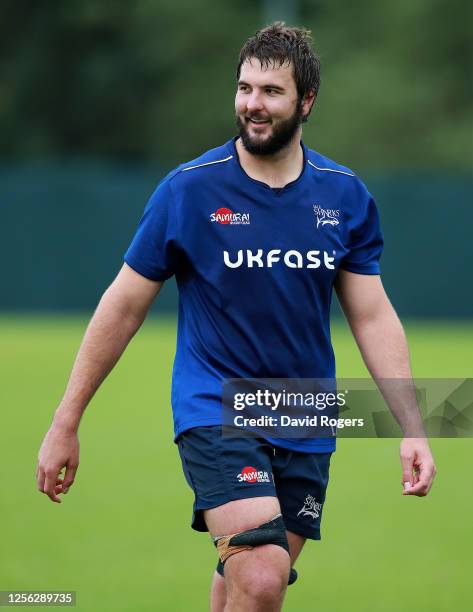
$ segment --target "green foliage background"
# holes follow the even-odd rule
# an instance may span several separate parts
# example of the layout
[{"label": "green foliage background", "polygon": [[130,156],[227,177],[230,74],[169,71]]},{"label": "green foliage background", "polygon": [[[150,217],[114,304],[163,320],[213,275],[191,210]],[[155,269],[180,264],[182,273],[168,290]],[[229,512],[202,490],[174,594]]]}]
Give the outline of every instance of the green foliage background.
[{"label": "green foliage background", "polygon": [[[226,140],[233,129],[234,70],[241,43],[268,19],[268,4],[251,0],[178,0],[122,0],[116,3],[103,0],[42,0],[3,0],[0,10],[0,51],[1,63],[0,106],[0,157],[94,155],[134,160],[155,159],[170,167]],[[305,139],[324,153],[357,169],[422,167],[454,171],[472,170],[472,3],[467,0],[329,1],[302,0],[292,3],[298,24],[312,28],[315,46],[323,61],[322,84],[316,108],[305,130]]]}]

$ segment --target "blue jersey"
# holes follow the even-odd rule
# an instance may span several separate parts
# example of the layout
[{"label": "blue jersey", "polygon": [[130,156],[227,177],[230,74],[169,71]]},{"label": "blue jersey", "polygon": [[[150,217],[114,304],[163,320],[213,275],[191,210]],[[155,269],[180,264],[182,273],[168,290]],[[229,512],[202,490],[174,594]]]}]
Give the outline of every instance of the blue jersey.
[{"label": "blue jersey", "polygon": [[[173,371],[172,398],[175,440],[181,432],[196,426],[221,424],[222,380],[226,378],[335,378],[335,361],[330,335],[329,319],[333,285],[339,268],[360,274],[380,274],[379,261],[383,243],[376,206],[365,186],[352,172],[302,145],[304,156],[303,170],[298,179],[281,188],[273,188],[248,176],[240,165],[234,139],[192,161],[180,166],[163,179],[149,200],[135,236],[125,255],[125,262],[138,273],[152,280],[163,281],[175,275],[179,292],[177,347]],[[335,449],[335,439],[268,439],[275,445],[304,452],[327,452]]]}]

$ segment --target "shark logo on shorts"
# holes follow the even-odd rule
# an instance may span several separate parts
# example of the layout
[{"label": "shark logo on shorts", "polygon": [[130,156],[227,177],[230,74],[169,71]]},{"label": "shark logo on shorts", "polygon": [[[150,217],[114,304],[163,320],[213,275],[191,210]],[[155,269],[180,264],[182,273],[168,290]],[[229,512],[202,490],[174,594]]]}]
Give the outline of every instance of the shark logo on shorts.
[{"label": "shark logo on shorts", "polygon": [[303,506],[296,516],[302,515],[303,516],[310,516],[315,519],[319,518],[322,507],[322,504],[316,501],[315,498],[308,494],[304,502]]}]

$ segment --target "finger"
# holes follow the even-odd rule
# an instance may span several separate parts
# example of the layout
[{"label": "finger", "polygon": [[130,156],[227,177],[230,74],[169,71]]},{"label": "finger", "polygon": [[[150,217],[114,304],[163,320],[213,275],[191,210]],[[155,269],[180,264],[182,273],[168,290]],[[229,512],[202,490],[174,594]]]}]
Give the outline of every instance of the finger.
[{"label": "finger", "polygon": [[435,472],[434,465],[422,467],[418,475],[418,480],[409,490],[407,494],[411,495],[420,496],[426,496],[430,489],[431,488],[433,479]]},{"label": "finger", "polygon": [[420,481],[411,487],[406,491],[404,491],[405,496],[406,495],[417,496],[422,497],[426,495],[429,489],[429,483],[421,480]]},{"label": "finger", "polygon": [[67,493],[69,488],[74,482],[76,471],[77,473],[78,466],[74,464],[71,464],[67,465],[65,474],[63,482],[63,493]]},{"label": "finger", "polygon": [[[36,471],[36,475],[37,487],[39,491],[44,492],[45,480],[46,476],[44,470],[38,465]],[[60,484],[62,484],[62,480],[60,477],[60,472],[59,475],[56,481],[56,487]]]},{"label": "finger", "polygon": [[410,490],[410,489],[414,483],[413,468],[413,464],[414,458],[413,454],[401,453],[400,457],[402,469],[402,482],[404,489],[404,493]]},{"label": "finger", "polygon": [[55,490],[55,485],[57,478],[57,471],[50,471],[46,473],[44,488],[44,492],[52,501],[57,503],[61,503],[60,498],[56,495]]},{"label": "finger", "polygon": [[44,470],[38,466],[37,473],[37,488],[40,492],[44,492],[45,474]]}]

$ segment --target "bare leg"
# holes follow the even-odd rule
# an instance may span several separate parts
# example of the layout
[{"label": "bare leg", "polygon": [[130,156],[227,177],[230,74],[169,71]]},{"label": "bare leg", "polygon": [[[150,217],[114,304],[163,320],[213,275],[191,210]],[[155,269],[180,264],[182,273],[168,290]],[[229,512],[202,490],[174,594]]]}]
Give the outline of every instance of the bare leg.
[{"label": "bare leg", "polygon": [[[273,612],[280,610],[285,593],[290,566],[290,558],[286,551],[278,545],[266,544],[242,551],[229,557],[225,565],[225,579],[226,599],[225,612],[262,612],[266,610]],[[236,500],[204,512],[204,517],[211,535],[215,536],[241,532],[255,527],[269,520],[280,512],[279,500],[274,495]],[[215,592],[215,598],[219,600],[219,594]]]},{"label": "bare leg", "polygon": [[296,560],[301,552],[306,540],[306,538],[290,531],[286,529],[286,534],[288,539],[291,561],[291,567],[294,566]]},{"label": "bare leg", "polygon": [[214,571],[211,588],[210,599],[210,612],[223,612],[226,604],[227,597],[226,592],[225,579],[216,571]]},{"label": "bare leg", "polygon": [[290,559],[288,553],[278,545],[267,544],[255,547],[251,550],[246,550],[232,556],[226,561],[225,574],[225,580],[227,591],[227,600],[224,612],[280,612],[287,587],[287,583],[290,567]]},{"label": "bare leg", "polygon": [[[210,612],[224,612],[227,599],[227,593],[225,580],[219,573],[215,571],[213,576],[210,597]],[[291,567],[293,566],[302,549],[305,542],[305,538],[290,531],[286,530],[289,545],[291,561]]]}]

